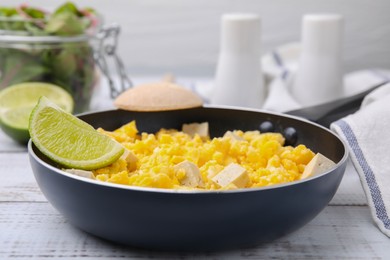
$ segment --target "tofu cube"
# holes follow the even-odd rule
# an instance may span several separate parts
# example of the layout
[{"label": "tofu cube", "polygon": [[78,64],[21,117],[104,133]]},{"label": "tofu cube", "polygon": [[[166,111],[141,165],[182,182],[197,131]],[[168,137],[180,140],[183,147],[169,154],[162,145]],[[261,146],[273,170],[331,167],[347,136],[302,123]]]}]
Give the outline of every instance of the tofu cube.
[{"label": "tofu cube", "polygon": [[233,132],[232,131],[229,131],[225,132],[225,133],[223,137],[227,137],[233,139],[231,140],[240,141],[245,141],[245,139],[239,136]]},{"label": "tofu cube", "polygon": [[77,169],[62,169],[66,172],[69,173],[82,177],[93,179],[95,179],[95,177],[92,171],[89,171]]},{"label": "tofu cube", "polygon": [[209,126],[208,122],[202,122],[204,123],[199,123],[183,124],[182,127],[182,131],[187,134],[193,137],[196,133],[197,134],[203,139],[208,138],[209,136]]},{"label": "tofu cube", "polygon": [[180,184],[188,187],[192,187],[194,188],[198,186],[202,186],[203,184],[202,179],[199,168],[193,163],[189,161],[186,160],[174,166],[174,171],[184,170],[185,174],[184,178],[180,180]]},{"label": "tofu cube", "polygon": [[304,179],[308,177],[317,175],[322,173],[334,167],[336,164],[331,160],[320,153],[317,153],[307,165],[305,169],[300,178],[300,179]]},{"label": "tofu cube", "polygon": [[215,176],[211,179],[221,187],[225,187],[228,185],[232,184],[236,186],[238,188],[245,188],[249,181],[249,177],[245,168],[235,163],[231,163]]},{"label": "tofu cube", "polygon": [[138,159],[134,154],[133,152],[127,149],[126,148],[122,156],[120,157],[123,159],[127,162],[127,168],[129,172],[136,170],[137,163]]}]

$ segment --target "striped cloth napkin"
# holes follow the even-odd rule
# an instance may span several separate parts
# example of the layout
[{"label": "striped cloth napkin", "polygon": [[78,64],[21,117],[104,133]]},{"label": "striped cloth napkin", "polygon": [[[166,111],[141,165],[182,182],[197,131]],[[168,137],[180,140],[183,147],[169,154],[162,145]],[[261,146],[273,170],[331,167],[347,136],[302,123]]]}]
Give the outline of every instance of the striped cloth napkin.
[{"label": "striped cloth napkin", "polygon": [[331,129],[344,139],[350,151],[351,159],[359,176],[361,182],[366,195],[373,219],[381,231],[385,234],[390,237],[390,155],[389,151],[390,143],[390,83],[379,88],[372,92],[365,98],[359,111],[340,120],[335,122],[331,125]]}]

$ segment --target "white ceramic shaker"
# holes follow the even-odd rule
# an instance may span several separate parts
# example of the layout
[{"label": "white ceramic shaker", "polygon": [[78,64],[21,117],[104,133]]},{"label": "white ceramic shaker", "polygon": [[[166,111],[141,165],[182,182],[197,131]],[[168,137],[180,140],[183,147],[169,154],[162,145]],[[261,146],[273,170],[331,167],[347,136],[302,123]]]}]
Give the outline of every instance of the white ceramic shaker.
[{"label": "white ceramic shaker", "polygon": [[343,17],[337,14],[309,14],[303,16],[301,39],[302,50],[300,55],[298,71],[292,87],[291,92],[296,100],[303,106],[308,106],[325,102],[340,98],[343,94],[343,86],[342,49],[344,24]]},{"label": "white ceramic shaker", "polygon": [[255,14],[226,14],[222,16],[220,50],[215,79],[215,85],[211,100],[212,104],[246,107],[261,108],[264,101],[264,89],[263,76],[261,70],[260,57],[261,53],[261,21],[259,16]]}]

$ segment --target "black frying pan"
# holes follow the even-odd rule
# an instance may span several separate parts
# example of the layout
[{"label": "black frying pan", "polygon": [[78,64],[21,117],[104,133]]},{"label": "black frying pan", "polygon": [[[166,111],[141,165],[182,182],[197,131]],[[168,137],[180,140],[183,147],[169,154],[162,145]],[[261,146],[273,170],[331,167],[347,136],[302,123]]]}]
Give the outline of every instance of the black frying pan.
[{"label": "black frying pan", "polygon": [[300,228],[312,219],[323,210],[335,194],[344,173],[347,157],[346,147],[340,139],[327,129],[311,122],[290,116],[253,110],[247,110],[231,108],[203,107],[191,109],[157,112],[134,112],[115,110],[80,115],[80,118],[94,126],[112,130],[132,120],[136,120],[139,130],[153,133],[162,128],[173,128],[180,129],[183,123],[202,122],[209,121],[211,136],[221,136],[228,130],[256,130],[263,121],[272,121],[276,127],[276,131],[281,132],[288,127],[294,127],[298,133],[298,143],[303,143],[315,152],[320,152],[337,163],[337,167],[318,176],[286,184],[254,189],[244,189],[232,191],[208,191],[204,192],[167,190],[124,186],[99,182],[68,174],[55,168],[55,164],[39,152],[30,140],[28,147],[31,164],[37,183],[50,203],[74,225],[94,235],[123,244],[140,247],[167,250],[208,250],[232,248],[251,245],[272,240]]}]

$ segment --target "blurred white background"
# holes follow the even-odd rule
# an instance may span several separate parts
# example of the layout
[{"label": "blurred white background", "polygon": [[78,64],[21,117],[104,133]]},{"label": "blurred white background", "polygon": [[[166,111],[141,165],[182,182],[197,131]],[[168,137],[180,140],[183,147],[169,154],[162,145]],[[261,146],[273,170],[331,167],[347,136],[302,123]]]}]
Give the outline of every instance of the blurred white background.
[{"label": "blurred white background", "polygon": [[[220,17],[223,13],[236,12],[251,12],[259,14],[262,18],[262,49],[265,53],[280,45],[290,42],[300,40],[301,16],[308,13],[331,12],[342,14],[345,18],[344,64],[345,72],[371,68],[379,68],[390,69],[390,0],[293,0],[185,0],[76,0],[76,4],[81,7],[90,6],[95,8],[103,14],[107,23],[116,22],[121,25],[122,31],[120,38],[119,52],[130,74],[137,75],[163,74],[168,72],[181,76],[214,76],[219,47]],[[56,0],[37,0],[31,1],[9,0],[1,0],[1,5],[11,6],[26,2],[31,5],[43,7],[50,10],[65,2]]]}]

